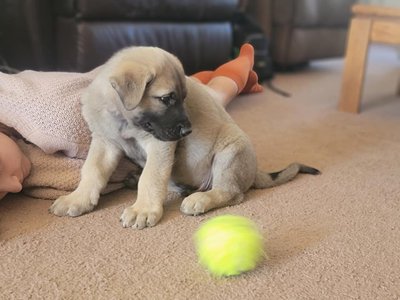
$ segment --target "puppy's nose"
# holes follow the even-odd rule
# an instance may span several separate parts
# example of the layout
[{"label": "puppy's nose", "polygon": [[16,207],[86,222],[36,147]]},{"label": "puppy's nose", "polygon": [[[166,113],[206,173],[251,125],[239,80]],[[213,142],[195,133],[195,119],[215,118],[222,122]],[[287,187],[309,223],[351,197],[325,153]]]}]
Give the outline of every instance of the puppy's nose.
[{"label": "puppy's nose", "polygon": [[182,127],[180,130],[180,134],[183,138],[184,137],[188,135],[192,132],[192,128],[190,127]]},{"label": "puppy's nose", "polygon": [[185,122],[179,123],[177,127],[178,127],[179,133],[181,137],[184,137],[190,134],[192,131],[191,125],[189,121]]}]

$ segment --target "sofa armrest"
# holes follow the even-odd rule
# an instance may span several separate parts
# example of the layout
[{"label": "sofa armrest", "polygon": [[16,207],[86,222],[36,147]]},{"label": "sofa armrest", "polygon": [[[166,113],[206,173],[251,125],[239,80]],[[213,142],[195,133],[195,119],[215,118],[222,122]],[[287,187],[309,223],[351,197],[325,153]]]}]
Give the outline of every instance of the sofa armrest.
[{"label": "sofa armrest", "polygon": [[270,39],[272,57],[275,64],[285,68],[297,65],[303,65],[309,61],[315,59],[343,56],[345,45],[348,25],[351,14],[351,7],[356,0],[336,0],[332,1],[320,0],[255,0],[248,3],[247,12],[254,17],[262,27],[264,31]]},{"label": "sofa armrest", "polygon": [[272,0],[251,0],[253,1],[248,1],[246,7],[246,13],[247,13],[255,19],[260,26],[263,31],[268,38],[271,38],[272,16]]},{"label": "sofa armrest", "polygon": [[52,0],[0,0],[0,7],[2,7],[0,14],[0,54],[10,67],[18,69],[29,69],[46,70],[51,69],[54,64],[54,54],[53,31],[54,29],[52,17]]}]

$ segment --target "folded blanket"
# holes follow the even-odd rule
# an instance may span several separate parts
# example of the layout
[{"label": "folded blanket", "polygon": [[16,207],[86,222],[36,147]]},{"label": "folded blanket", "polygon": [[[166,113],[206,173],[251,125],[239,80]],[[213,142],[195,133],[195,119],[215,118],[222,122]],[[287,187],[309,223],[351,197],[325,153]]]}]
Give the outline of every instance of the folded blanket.
[{"label": "folded blanket", "polygon": [[[47,154],[37,147],[31,144],[27,144],[22,140],[18,140],[17,142],[21,149],[28,157],[32,163],[32,168],[30,174],[25,180],[23,184],[23,193],[32,197],[44,199],[55,199],[61,196],[69,193],[76,189],[80,180],[80,171],[85,159],[75,158],[70,158],[60,153],[51,154]],[[122,188],[127,186],[126,183],[132,184],[132,181],[136,181],[141,171],[137,165],[124,158],[120,162],[118,167],[111,177],[107,186],[103,191],[102,194],[108,193]]]},{"label": "folded blanket", "polygon": [[[71,192],[76,188],[80,180],[80,170],[87,155],[91,139],[91,134],[81,114],[80,105],[80,97],[83,91],[90,83],[97,73],[98,68],[88,73],[71,73],[26,71],[12,75],[0,73],[0,122],[16,130],[23,139],[18,140],[18,144],[31,161],[32,165],[31,173],[25,180],[23,184],[25,193],[36,198],[54,199],[60,196]],[[104,193],[116,190],[124,186],[124,182],[132,177],[137,177],[141,168],[124,158],[114,173]]]}]

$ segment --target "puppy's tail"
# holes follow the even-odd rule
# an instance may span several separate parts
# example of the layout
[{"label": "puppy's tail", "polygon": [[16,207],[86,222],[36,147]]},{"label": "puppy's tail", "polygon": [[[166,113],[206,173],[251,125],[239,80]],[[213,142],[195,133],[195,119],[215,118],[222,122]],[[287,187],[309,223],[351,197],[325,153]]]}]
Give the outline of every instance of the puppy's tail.
[{"label": "puppy's tail", "polygon": [[263,171],[258,170],[255,181],[252,187],[258,189],[268,188],[283,184],[291,180],[297,176],[297,174],[302,173],[307,174],[316,175],[320,174],[320,171],[312,167],[297,163],[293,163],[284,169],[280,171],[272,173],[268,173]]}]

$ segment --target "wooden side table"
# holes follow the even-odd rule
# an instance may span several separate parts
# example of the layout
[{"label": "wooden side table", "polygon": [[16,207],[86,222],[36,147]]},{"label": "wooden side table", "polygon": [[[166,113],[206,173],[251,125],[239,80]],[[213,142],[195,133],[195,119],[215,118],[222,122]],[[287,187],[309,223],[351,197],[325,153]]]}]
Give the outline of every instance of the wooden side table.
[{"label": "wooden side table", "polygon": [[400,9],[362,4],[357,4],[352,7],[352,11],[354,15],[351,21],[347,44],[343,77],[342,82],[341,95],[339,103],[339,110],[347,112],[356,113],[360,112],[360,103],[362,95],[369,44],[373,42],[398,45],[400,42]]}]

